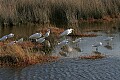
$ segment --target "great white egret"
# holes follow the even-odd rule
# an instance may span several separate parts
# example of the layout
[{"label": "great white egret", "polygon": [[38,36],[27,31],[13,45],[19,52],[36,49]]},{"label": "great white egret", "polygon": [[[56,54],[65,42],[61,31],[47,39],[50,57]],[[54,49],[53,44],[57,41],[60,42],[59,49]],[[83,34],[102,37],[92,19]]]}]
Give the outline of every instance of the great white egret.
[{"label": "great white egret", "polygon": [[60,45],[63,46],[69,43],[68,39],[66,39],[58,43],[59,47]]},{"label": "great white egret", "polygon": [[13,35],[15,34],[11,33],[7,35],[7,38],[11,38],[15,36]]},{"label": "great white egret", "polygon": [[0,38],[0,41],[4,41],[9,37],[6,36],[2,36],[4,37]]},{"label": "great white egret", "polygon": [[107,37],[106,39],[102,39],[105,41],[109,41],[113,40],[113,37]]},{"label": "great white egret", "polygon": [[20,38],[20,39],[15,42],[17,43],[22,43],[23,42],[23,38]]},{"label": "great white egret", "polygon": [[108,45],[110,44],[110,40],[111,41],[115,38],[111,37],[107,37],[106,39],[102,39],[107,42],[107,46]]},{"label": "great white egret", "polygon": [[71,42],[76,43],[81,42],[82,38],[77,38],[79,39],[75,39],[74,41]]},{"label": "great white egret", "polygon": [[60,34],[60,37],[70,35],[68,34],[72,33],[73,29],[70,28],[70,29],[65,30],[64,32]]},{"label": "great white egret", "polygon": [[43,37],[35,40],[37,41],[35,42],[39,43],[43,43],[45,41],[45,37]]},{"label": "great white egret", "polygon": [[50,34],[50,29],[46,30],[48,31],[44,36],[44,37],[48,37]]},{"label": "great white egret", "polygon": [[41,37],[42,35],[42,33],[34,33],[36,34],[32,34],[29,38],[30,39],[37,39]]},{"label": "great white egret", "polygon": [[101,46],[102,46],[102,42],[100,42],[93,44],[92,47],[96,47],[96,52],[98,52],[98,47]]}]

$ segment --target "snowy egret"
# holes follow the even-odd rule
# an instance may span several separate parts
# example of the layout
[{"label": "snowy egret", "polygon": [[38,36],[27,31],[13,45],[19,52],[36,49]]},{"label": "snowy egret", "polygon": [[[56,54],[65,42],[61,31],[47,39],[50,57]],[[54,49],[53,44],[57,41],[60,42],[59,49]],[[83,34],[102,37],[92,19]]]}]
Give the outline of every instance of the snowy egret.
[{"label": "snowy egret", "polygon": [[111,41],[115,38],[111,37],[107,37],[106,39],[102,39],[107,42],[107,46],[108,45],[110,44],[110,40]]},{"label": "snowy egret", "polygon": [[70,29],[65,30],[64,32],[60,34],[60,37],[70,35],[68,34],[72,33],[73,29],[70,28]]},{"label": "snowy egret", "polygon": [[42,33],[34,33],[36,34],[32,34],[29,38],[30,39],[36,39],[41,37],[42,35]]},{"label": "snowy egret", "polygon": [[17,39],[16,43],[22,43],[23,42],[23,38],[22,38],[18,40]]},{"label": "snowy egret", "polygon": [[96,52],[98,52],[98,47],[101,46],[102,46],[102,42],[98,42],[100,43],[94,43],[96,44],[92,45],[92,47],[96,47]]},{"label": "snowy egret", "polygon": [[0,41],[4,41],[9,37],[6,36],[2,36],[4,37],[0,38]]},{"label": "snowy egret", "polygon": [[62,41],[57,44],[63,46],[69,43],[68,39],[66,39]]},{"label": "snowy egret", "polygon": [[46,30],[48,31],[44,36],[44,37],[48,37],[50,34],[50,29]]},{"label": "snowy egret", "polygon": [[11,33],[7,35],[7,38],[11,38],[15,36],[13,35],[15,34]]},{"label": "snowy egret", "polygon": [[43,43],[45,41],[45,37],[43,37],[35,40],[37,41],[35,42],[39,43]]},{"label": "snowy egret", "polygon": [[79,39],[74,39],[76,40],[71,42],[76,43],[81,42],[82,38],[77,38]]},{"label": "snowy egret", "polygon": [[113,37],[107,37],[107,38],[103,40],[105,41],[109,41],[113,40]]}]

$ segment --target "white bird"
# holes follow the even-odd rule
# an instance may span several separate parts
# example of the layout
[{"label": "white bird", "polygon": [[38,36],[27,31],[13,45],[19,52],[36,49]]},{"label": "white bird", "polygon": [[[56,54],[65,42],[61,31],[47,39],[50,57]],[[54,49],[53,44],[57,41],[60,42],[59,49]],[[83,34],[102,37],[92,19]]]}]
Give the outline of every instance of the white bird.
[{"label": "white bird", "polygon": [[64,32],[60,34],[60,37],[70,35],[68,34],[72,33],[73,29],[70,28],[70,29],[65,30]]},{"label": "white bird", "polygon": [[98,47],[101,46],[102,46],[102,42],[98,42],[100,43],[94,43],[96,44],[92,45],[92,47],[96,47],[96,52],[98,52]]},{"label": "white bird", "polygon": [[111,41],[115,38],[111,37],[107,37],[106,39],[102,39],[107,42],[107,46],[108,45],[110,44],[110,40]]},{"label": "white bird", "polygon": [[18,40],[17,39],[16,43],[22,43],[23,42],[23,38],[22,38]]},{"label": "white bird", "polygon": [[35,40],[37,41],[35,42],[39,43],[43,43],[45,41],[45,37],[43,37]]},{"label": "white bird", "polygon": [[69,43],[68,39],[66,39],[62,41],[57,44],[63,46]]},{"label": "white bird", "polygon": [[82,38],[77,38],[79,39],[74,39],[76,40],[71,42],[76,43],[81,42]]},{"label": "white bird", "polygon": [[4,37],[0,38],[0,41],[4,41],[9,37],[6,36],[2,36]]},{"label": "white bird", "polygon": [[50,34],[50,29],[46,30],[48,31],[44,36],[44,37],[48,37]]},{"label": "white bird", "polygon": [[105,41],[109,41],[113,40],[113,37],[107,37],[107,38],[103,40]]},{"label": "white bird", "polygon": [[7,38],[11,38],[15,36],[13,35],[15,34],[11,33],[7,35]]},{"label": "white bird", "polygon": [[28,38],[32,39],[36,39],[41,37],[42,35],[42,33],[37,33],[33,34]]}]

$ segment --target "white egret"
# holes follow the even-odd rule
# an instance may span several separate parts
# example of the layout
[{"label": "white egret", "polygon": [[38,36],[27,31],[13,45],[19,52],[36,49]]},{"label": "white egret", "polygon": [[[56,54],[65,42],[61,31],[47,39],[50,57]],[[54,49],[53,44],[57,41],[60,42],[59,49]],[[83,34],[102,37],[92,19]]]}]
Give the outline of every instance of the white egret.
[{"label": "white egret", "polygon": [[81,42],[82,38],[77,38],[79,39],[74,39],[76,40],[71,42],[76,43]]},{"label": "white egret", "polygon": [[76,51],[81,52],[82,51],[79,45],[80,45],[79,41],[80,42],[84,39],[80,38],[78,38],[76,39],[73,41],[72,40],[72,45],[75,45],[73,47]]},{"label": "white egret", "polygon": [[102,39],[107,42],[107,46],[108,45],[110,44],[110,40],[111,41],[115,38],[111,37],[107,37],[106,39]]},{"label": "white egret", "polygon": [[45,41],[45,37],[43,37],[35,40],[37,41],[35,42],[39,43],[43,43]]},{"label": "white egret", "polygon": [[109,41],[113,40],[113,37],[107,37],[107,38],[103,40],[105,41]]},{"label": "white egret", "polygon": [[68,39],[66,39],[62,41],[57,44],[63,46],[69,43]]},{"label": "white egret", "polygon": [[32,39],[36,39],[41,37],[42,35],[42,33],[37,33],[33,34],[28,38]]},{"label": "white egret", "polygon": [[96,52],[98,52],[98,47],[101,46],[102,46],[102,42],[98,42],[100,43],[96,43],[92,45],[92,47],[96,47]]},{"label": "white egret", "polygon": [[48,31],[44,36],[44,37],[48,37],[50,34],[50,29],[46,30]]},{"label": "white egret", "polygon": [[22,43],[23,42],[23,38],[22,38],[18,40],[17,39],[16,43]]},{"label": "white egret", "polygon": [[2,36],[4,37],[0,38],[0,41],[4,41],[9,37],[6,36]]},{"label": "white egret", "polygon": [[15,36],[13,35],[15,34],[11,33],[7,35],[7,38],[11,38]]},{"label": "white egret", "polygon": [[70,35],[68,34],[72,33],[73,29],[70,28],[70,29],[65,30],[64,32],[60,34],[60,37]]}]

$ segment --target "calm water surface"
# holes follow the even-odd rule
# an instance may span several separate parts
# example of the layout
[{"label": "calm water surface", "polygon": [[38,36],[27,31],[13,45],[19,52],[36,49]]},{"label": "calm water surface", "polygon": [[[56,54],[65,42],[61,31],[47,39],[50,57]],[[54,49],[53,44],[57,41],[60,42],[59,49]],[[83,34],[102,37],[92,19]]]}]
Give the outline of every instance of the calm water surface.
[{"label": "calm water surface", "polygon": [[[81,51],[83,52],[72,51],[74,52],[68,53],[68,58],[64,58],[64,57],[60,60],[59,61],[46,64],[38,64],[26,67],[26,68],[19,69],[9,68],[0,68],[0,80],[120,80],[120,38],[119,23],[113,23],[115,24],[109,23],[105,23],[107,24],[94,24],[90,25],[86,24],[82,25],[79,25],[79,30],[81,33],[96,34],[99,36],[95,37],[83,37],[83,41],[82,41],[76,45],[83,50]],[[36,32],[36,31],[39,27],[31,26],[27,27],[23,26],[24,27],[17,27],[7,28],[9,27],[0,28],[0,36],[2,36],[6,34],[13,33],[19,37],[27,37],[32,34]],[[81,55],[86,55],[91,54],[96,49],[91,46],[96,42],[102,42],[103,44],[103,45],[99,47],[98,51],[108,56],[107,58],[95,60],[82,60],[78,58],[77,57]],[[104,38],[111,36],[115,38],[111,41],[110,42],[110,48],[103,47],[108,44],[103,40]],[[53,51],[53,55],[59,55],[59,49]],[[99,31],[94,31],[97,29]]]}]

